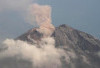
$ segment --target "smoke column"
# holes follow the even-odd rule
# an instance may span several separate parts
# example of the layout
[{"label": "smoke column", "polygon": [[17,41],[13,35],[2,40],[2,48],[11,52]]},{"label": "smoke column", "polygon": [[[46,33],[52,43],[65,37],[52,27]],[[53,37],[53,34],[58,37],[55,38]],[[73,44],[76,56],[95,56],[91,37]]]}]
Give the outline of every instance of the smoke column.
[{"label": "smoke column", "polygon": [[32,64],[33,68],[61,68],[61,64],[62,65],[60,60],[61,56],[59,52],[62,52],[63,54],[63,51],[59,49],[56,49],[55,46],[55,42],[54,38],[50,37],[53,32],[55,29],[53,25],[51,23],[51,7],[47,5],[43,6],[36,4],[32,4],[31,6],[30,4],[29,13],[29,19],[31,22],[31,24],[34,24],[36,21],[36,24],[40,27],[36,29],[38,30],[37,31],[43,34],[43,39],[42,37],[41,41],[39,45],[42,47],[38,48],[38,46],[37,48],[38,44],[29,44],[26,42],[18,40],[8,39],[3,42],[3,43],[7,48],[7,49],[1,52],[0,53],[0,59],[11,57],[17,57],[18,59],[22,59],[27,60],[31,62],[32,62]]},{"label": "smoke column", "polygon": [[[4,62],[2,66],[2,62],[1,60],[5,59],[6,58],[14,58],[16,59],[16,63],[18,64],[18,58],[19,60],[21,59],[26,60],[32,62],[32,66],[31,68],[62,68],[62,63],[61,58],[64,57],[65,57],[64,60],[67,61],[63,64],[71,62],[70,61],[70,56],[71,56],[75,57],[74,56],[73,52],[68,52],[64,53],[66,52],[62,49],[60,48],[55,48],[55,41],[53,37],[51,37],[51,34],[54,32],[55,28],[51,23],[52,22],[51,19],[51,7],[47,5],[42,6],[37,4],[32,4],[31,6],[30,4],[28,19],[29,19],[31,24],[33,25],[35,23],[40,27],[36,29],[38,30],[37,31],[43,34],[43,38],[41,40],[39,45],[41,46],[40,48],[36,46],[38,46],[38,44],[28,44],[27,42],[19,40],[8,39],[3,42],[4,47],[5,46],[1,52],[0,50],[0,60],[1,62],[0,61],[1,64],[0,68],[5,68],[6,64]],[[10,66],[9,64],[6,68],[15,68],[19,66],[9,67],[17,64],[15,64],[12,62]],[[21,68],[27,68],[22,66],[25,66],[23,65],[22,65]],[[29,68],[31,67],[27,67]],[[67,54],[69,55],[66,55]]]},{"label": "smoke column", "polygon": [[36,30],[39,31],[41,34],[42,32],[44,36],[50,36],[53,32],[55,29],[55,27],[50,23],[52,22],[51,19],[51,7],[47,5],[42,5],[44,6],[36,4],[32,4],[31,6],[30,4],[29,13],[29,19],[31,24],[34,25],[35,22],[37,26],[38,24],[39,28],[39,29]]}]

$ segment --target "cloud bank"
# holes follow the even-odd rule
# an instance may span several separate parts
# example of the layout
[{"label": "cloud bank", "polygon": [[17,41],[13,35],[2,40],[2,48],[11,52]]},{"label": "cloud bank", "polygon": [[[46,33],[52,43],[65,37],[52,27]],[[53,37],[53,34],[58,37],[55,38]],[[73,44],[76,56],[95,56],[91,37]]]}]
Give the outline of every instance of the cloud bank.
[{"label": "cloud bank", "polygon": [[[31,61],[33,65],[33,68],[38,68],[36,67],[41,68],[61,68],[61,61],[60,60],[61,56],[65,55],[64,54],[64,51],[59,49],[55,48],[54,43],[55,45],[55,42],[53,38],[47,37],[49,38],[43,38],[40,45],[42,46],[40,48],[36,47],[38,45],[32,45],[22,41],[18,40],[17,41],[10,39],[5,40],[4,43],[6,45],[7,49],[1,52],[0,53],[0,59],[4,59],[8,57],[16,57],[20,59],[25,59],[23,60]],[[59,54],[61,53],[64,55]]]},{"label": "cloud bank", "polygon": [[[0,51],[0,60],[2,60],[6,58],[11,58],[16,57],[17,59],[21,59],[26,60],[32,62],[32,64],[33,68],[62,68],[63,64],[64,61],[64,64],[69,64],[70,62],[70,58],[76,58],[76,55],[71,51],[67,51],[66,53],[62,47],[62,49],[60,48],[55,48],[55,41],[53,37],[50,37],[53,32],[55,29],[56,28],[52,25],[51,21],[52,23],[51,16],[51,7],[47,5],[32,4],[31,0],[5,0],[7,1],[3,0],[0,0],[0,9],[1,11],[8,10],[8,9],[11,10],[16,10],[21,11],[25,10],[27,14],[27,16],[24,16],[30,21],[28,22],[32,24],[33,26],[35,22],[39,27],[38,29],[37,27],[37,31],[43,34],[43,38],[41,38],[41,42],[40,40],[39,45],[37,44],[29,44],[26,42],[19,40],[8,39],[3,42],[3,44],[5,47],[3,51]],[[38,46],[40,47],[37,47]],[[13,65],[13,62],[12,63]],[[9,65],[8,66],[9,68]]]},{"label": "cloud bank", "polygon": [[18,10],[16,11],[24,10],[31,4],[33,0],[0,0],[0,11],[11,10]]},{"label": "cloud bank", "polygon": [[[71,60],[71,58],[75,59],[76,57],[75,53],[72,51],[66,51],[65,53],[64,49],[60,48],[55,48],[55,41],[53,37],[45,37],[47,38],[42,38],[40,43],[39,45],[37,44],[29,44],[26,42],[19,40],[8,39],[3,42],[3,46],[5,46],[4,50],[0,51],[0,61],[4,59],[3,63],[4,62],[6,58],[14,58],[15,56],[15,59],[20,60],[22,59],[28,61],[32,63],[32,67],[35,68],[61,68],[65,66],[62,65],[66,64],[65,67],[66,67],[67,64],[70,64]],[[11,64],[15,65],[17,65],[12,62]],[[6,64],[2,64],[5,66],[7,66]],[[10,65],[9,66],[8,64],[8,68],[10,68]],[[41,47],[36,47],[39,46]],[[2,63],[1,61],[0,63]],[[23,68],[22,66],[21,68]]]}]

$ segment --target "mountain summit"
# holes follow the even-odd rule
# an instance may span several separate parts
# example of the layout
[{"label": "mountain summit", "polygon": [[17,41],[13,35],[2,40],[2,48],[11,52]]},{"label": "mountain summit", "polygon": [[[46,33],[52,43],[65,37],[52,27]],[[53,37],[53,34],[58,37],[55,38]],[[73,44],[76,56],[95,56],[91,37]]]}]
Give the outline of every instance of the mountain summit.
[{"label": "mountain summit", "polygon": [[[64,50],[66,54],[70,56],[70,63],[67,63],[65,60],[62,60],[63,65],[62,68],[66,68],[66,67],[71,68],[75,67],[73,68],[100,68],[100,40],[99,40],[95,38],[91,35],[81,31],[75,29],[64,24],[60,26],[55,28],[55,30],[51,36],[54,37],[55,41],[55,46],[56,48],[60,48]],[[15,39],[18,40],[27,41],[28,43],[33,44],[38,44],[41,39],[43,36],[43,34],[38,32],[36,29],[38,28],[34,28],[30,30],[29,31]],[[75,57],[77,58],[72,58]],[[64,59],[64,57],[62,58]],[[36,42],[33,42],[34,41]]]}]

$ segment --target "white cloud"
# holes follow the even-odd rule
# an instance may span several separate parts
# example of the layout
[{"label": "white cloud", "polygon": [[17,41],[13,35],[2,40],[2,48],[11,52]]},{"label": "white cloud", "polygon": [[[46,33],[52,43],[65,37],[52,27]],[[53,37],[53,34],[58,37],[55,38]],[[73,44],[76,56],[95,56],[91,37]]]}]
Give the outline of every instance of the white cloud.
[{"label": "white cloud", "polygon": [[[54,44],[55,42],[53,38],[43,38],[40,44],[41,47],[39,48],[38,49],[37,45],[32,45],[25,42],[19,40],[17,41],[11,40],[13,39],[8,39],[5,41],[4,42],[8,48],[7,50],[0,52],[0,59],[1,59],[9,57],[15,57],[15,55],[18,59],[22,59],[27,60],[33,62],[33,68],[37,68],[36,67],[40,68],[44,68],[45,65],[45,68],[56,68],[60,67],[61,68],[60,65],[61,67],[61,63],[60,59],[62,55],[61,56],[59,52],[60,50],[59,49],[55,48]],[[45,43],[46,42],[48,43]]]},{"label": "white cloud", "polygon": [[97,54],[100,58],[100,50]]},{"label": "white cloud", "polygon": [[33,0],[0,0],[0,11],[9,10],[19,10],[17,11],[22,10],[23,10],[27,8],[28,5],[32,3]]},{"label": "white cloud", "polygon": [[[37,68],[35,67],[42,68],[62,68],[62,63],[61,58],[64,57],[66,57],[62,60],[65,60],[68,65],[71,61],[70,60],[70,56],[71,58],[75,59],[76,57],[77,56],[73,53],[75,52],[70,51],[66,51],[66,53],[63,49],[59,48],[55,48],[55,42],[54,38],[50,37],[46,37],[48,38],[43,38],[39,44],[40,45],[34,44],[35,45],[27,44],[29,43],[23,41],[17,40],[16,41],[12,39],[8,39],[4,41],[4,43],[7,47],[8,48],[0,52],[0,60],[11,57],[15,57],[20,60],[21,59],[26,60],[32,62],[33,66],[33,68]],[[74,56],[76,56],[75,57],[71,57]]]}]

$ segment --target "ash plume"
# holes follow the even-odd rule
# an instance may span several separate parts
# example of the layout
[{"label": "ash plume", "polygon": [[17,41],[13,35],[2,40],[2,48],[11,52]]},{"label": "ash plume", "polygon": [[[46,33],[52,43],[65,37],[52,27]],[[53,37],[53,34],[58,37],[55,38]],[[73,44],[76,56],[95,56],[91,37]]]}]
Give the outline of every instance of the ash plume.
[{"label": "ash plume", "polygon": [[[73,57],[71,58],[76,58],[76,55],[72,52],[74,51],[69,51],[65,52],[63,48],[62,49],[60,48],[56,48],[55,45],[55,39],[52,37],[51,36],[55,29],[56,28],[52,25],[51,21],[52,23],[51,16],[51,7],[47,5],[42,5],[34,4],[30,5],[28,12],[29,10],[28,16],[29,14],[28,19],[29,21],[30,19],[30,22],[33,26],[35,22],[36,24],[39,28],[36,28],[37,31],[41,33],[39,34],[43,34],[43,36],[39,42],[39,44],[30,44],[24,41],[18,40],[8,39],[3,42],[4,47],[5,46],[4,50],[0,52],[0,60],[7,58],[10,58],[8,57],[12,58],[14,57],[15,59],[19,59],[19,60],[21,59],[26,60],[32,62],[32,64],[33,68],[62,68],[63,64],[63,63],[61,62],[65,62],[64,64],[69,64],[71,60],[70,59],[71,55]],[[32,38],[28,35],[27,37],[34,41],[37,41],[32,39],[34,38]],[[10,68],[9,65],[7,66]],[[40,47],[37,47],[38,46]]]},{"label": "ash plume", "polygon": [[40,27],[36,30],[39,31],[41,34],[42,32],[44,36],[50,36],[53,32],[55,29],[56,28],[52,25],[51,21],[52,23],[51,16],[51,7],[48,5],[42,5],[36,4],[32,4],[31,6],[30,4],[29,13],[28,19],[29,19],[31,24],[34,25],[35,22],[37,26],[38,26]]},{"label": "ash plume", "polygon": [[[53,37],[51,37],[51,34],[54,32],[55,28],[51,23],[52,22],[51,19],[51,7],[47,5],[41,6],[43,5],[34,4],[30,5],[29,12],[29,17],[28,15],[30,22],[31,20],[31,24],[34,25],[35,22],[36,24],[39,28],[36,28],[37,31],[43,34],[43,39],[42,37],[39,43],[40,44],[29,44],[26,42],[19,40],[8,39],[3,42],[4,44],[7,48],[7,49],[1,52],[0,53],[0,60],[3,59],[10,57],[17,57],[17,59],[22,59],[32,62],[32,64],[33,68],[62,68],[62,64],[61,60],[62,56],[65,56],[65,52],[61,49],[55,48],[55,41]],[[65,59],[69,59],[69,57],[68,57]],[[30,39],[32,39],[31,36]],[[36,46],[41,46],[39,47]]]}]

